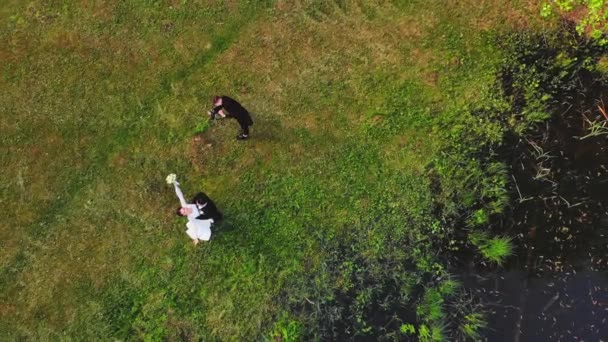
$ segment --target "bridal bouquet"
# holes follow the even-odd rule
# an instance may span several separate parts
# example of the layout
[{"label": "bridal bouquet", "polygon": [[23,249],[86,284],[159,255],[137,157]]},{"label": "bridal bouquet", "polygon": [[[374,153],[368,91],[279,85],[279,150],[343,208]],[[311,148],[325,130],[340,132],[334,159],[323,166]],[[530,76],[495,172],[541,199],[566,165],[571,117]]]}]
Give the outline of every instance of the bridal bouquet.
[{"label": "bridal bouquet", "polygon": [[166,180],[167,184],[172,184],[176,182],[176,174],[172,174],[174,173],[170,174],[166,177]]}]

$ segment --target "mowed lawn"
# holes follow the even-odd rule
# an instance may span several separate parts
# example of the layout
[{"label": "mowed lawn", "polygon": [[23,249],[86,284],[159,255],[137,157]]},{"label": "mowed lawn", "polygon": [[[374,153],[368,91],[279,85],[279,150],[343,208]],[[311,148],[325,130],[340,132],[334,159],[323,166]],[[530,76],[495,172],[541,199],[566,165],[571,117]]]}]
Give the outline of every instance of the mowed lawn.
[{"label": "mowed lawn", "polygon": [[[290,309],[302,302],[319,302],[345,283],[326,261],[334,245],[350,246],[361,259],[405,258],[414,245],[387,251],[390,241],[432,239],[433,209],[427,167],[450,136],[449,123],[460,123],[459,109],[482,102],[502,58],[493,33],[537,26],[538,3],[525,1],[136,1],[5,1],[0,7],[0,162],[3,176],[0,188],[0,339],[197,339],[244,340],[270,336],[276,321],[285,315],[314,331],[314,327]],[[194,246],[185,234],[185,220],[174,215],[178,200],[164,180],[168,173],[177,173],[187,198],[202,190],[213,198],[225,215],[211,242]],[[231,120],[205,123],[210,95],[232,95],[253,112],[252,140],[236,142],[237,124]]]}]

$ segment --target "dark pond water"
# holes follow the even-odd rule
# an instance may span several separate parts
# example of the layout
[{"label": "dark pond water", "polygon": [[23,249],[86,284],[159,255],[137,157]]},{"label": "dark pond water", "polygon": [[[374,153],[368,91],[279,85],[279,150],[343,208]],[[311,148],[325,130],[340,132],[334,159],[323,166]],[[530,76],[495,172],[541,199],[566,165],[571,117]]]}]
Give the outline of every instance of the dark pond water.
[{"label": "dark pond water", "polygon": [[487,341],[608,341],[608,135],[601,135],[580,139],[589,133],[590,122],[601,123],[608,120],[597,107],[603,105],[599,101],[595,107],[585,111],[568,109],[525,137],[512,135],[499,154],[510,168],[512,204],[506,215],[493,224],[494,233],[513,237],[517,254],[503,268],[481,267],[468,263],[462,275],[465,287],[488,305],[489,328],[486,334]]}]

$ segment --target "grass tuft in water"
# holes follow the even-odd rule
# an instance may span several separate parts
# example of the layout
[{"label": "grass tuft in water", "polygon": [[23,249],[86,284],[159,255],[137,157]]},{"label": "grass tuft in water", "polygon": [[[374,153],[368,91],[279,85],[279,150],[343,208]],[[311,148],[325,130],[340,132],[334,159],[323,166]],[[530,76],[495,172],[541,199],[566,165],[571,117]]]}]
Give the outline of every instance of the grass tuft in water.
[{"label": "grass tuft in water", "polygon": [[513,254],[513,248],[511,239],[507,237],[499,237],[489,238],[488,232],[481,232],[477,231],[470,234],[469,238],[472,244],[478,248],[484,259],[501,265],[505,262],[506,258]]},{"label": "grass tuft in water", "polygon": [[487,325],[487,323],[483,315],[483,314],[475,312],[465,316],[464,321],[460,327],[460,331],[467,337],[473,340],[479,340],[481,337],[480,333]]},{"label": "grass tuft in water", "polygon": [[488,242],[480,247],[480,250],[483,256],[490,261],[494,262],[498,264],[503,264],[508,256],[512,255],[512,248],[511,239],[506,237],[499,237],[488,240]]}]

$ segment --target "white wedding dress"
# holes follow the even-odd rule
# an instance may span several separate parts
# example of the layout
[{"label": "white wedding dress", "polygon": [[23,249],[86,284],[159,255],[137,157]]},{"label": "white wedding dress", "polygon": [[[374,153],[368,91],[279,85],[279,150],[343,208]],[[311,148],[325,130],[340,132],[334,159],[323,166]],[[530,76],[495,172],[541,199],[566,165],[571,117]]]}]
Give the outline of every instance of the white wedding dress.
[{"label": "white wedding dress", "polygon": [[195,220],[190,220],[187,224],[187,229],[186,233],[194,240],[198,239],[199,240],[206,241],[210,240],[211,234],[211,223],[213,223],[213,219],[203,220],[193,219]]},{"label": "white wedding dress", "polygon": [[208,219],[204,220],[196,219],[200,214],[198,207],[194,204],[188,204],[186,201],[177,181],[172,184],[174,184],[176,193],[182,207],[190,208],[192,209],[191,213],[187,216],[188,220],[186,232],[191,239],[196,240],[209,241],[211,236],[211,224],[214,222],[213,219]]}]

